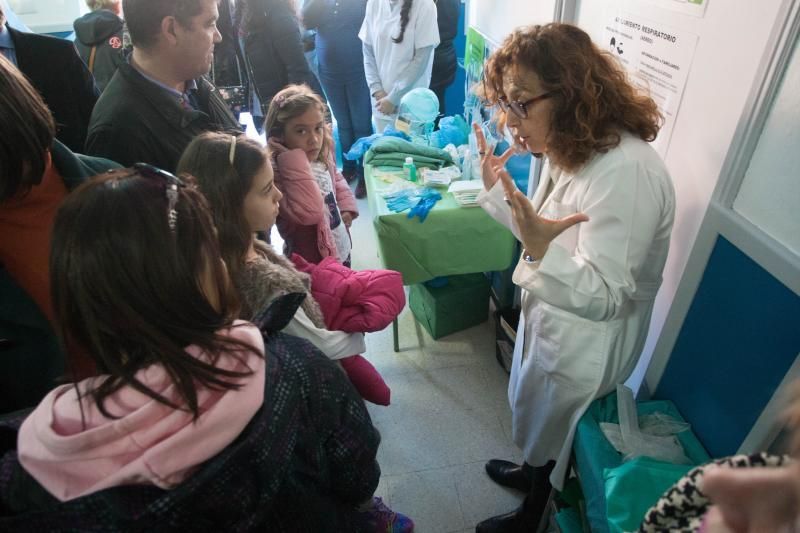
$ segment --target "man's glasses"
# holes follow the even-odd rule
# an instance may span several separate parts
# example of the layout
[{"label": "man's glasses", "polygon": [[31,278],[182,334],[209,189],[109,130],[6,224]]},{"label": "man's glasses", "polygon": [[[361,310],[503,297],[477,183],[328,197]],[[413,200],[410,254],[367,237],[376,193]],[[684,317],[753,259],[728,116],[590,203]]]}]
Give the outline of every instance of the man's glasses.
[{"label": "man's glasses", "polygon": [[145,163],[135,163],[131,168],[144,178],[161,180],[165,183],[166,195],[168,202],[168,223],[171,231],[174,232],[177,224],[177,213],[176,206],[179,196],[178,187],[185,187],[184,182],[176,176],[155,166]]},{"label": "man's glasses", "polygon": [[523,102],[515,101],[509,102],[502,98],[497,102],[504,112],[512,111],[519,119],[526,119],[528,116],[528,107],[539,101],[547,99],[555,95],[557,91],[550,91]]}]

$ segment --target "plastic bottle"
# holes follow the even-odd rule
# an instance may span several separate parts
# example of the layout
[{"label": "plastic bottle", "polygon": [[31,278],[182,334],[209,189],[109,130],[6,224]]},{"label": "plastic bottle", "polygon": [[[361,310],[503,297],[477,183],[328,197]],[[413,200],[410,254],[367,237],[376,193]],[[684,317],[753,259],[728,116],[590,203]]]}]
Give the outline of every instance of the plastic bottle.
[{"label": "plastic bottle", "polygon": [[405,158],[405,162],[403,166],[404,173],[405,177],[408,181],[415,182],[417,181],[417,169],[414,163],[413,158],[409,156]]}]

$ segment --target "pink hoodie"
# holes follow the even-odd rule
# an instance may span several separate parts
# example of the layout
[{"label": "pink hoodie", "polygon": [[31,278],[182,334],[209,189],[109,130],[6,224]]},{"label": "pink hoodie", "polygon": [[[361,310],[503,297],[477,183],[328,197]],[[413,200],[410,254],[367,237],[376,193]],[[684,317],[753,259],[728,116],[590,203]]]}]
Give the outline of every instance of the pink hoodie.
[{"label": "pink hoodie", "polygon": [[[237,390],[215,391],[206,389],[198,390],[199,418],[193,422],[191,413],[174,409],[158,402],[128,386],[123,387],[105,400],[105,407],[116,419],[108,419],[101,414],[89,396],[83,396],[84,428],[74,385],[64,385],[50,392],[24,422],[19,432],[18,449],[20,464],[57,499],[66,501],[114,486],[133,484],[152,484],[165,489],[173,488],[192,474],[196,467],[221,451],[238,436],[261,406],[264,398],[265,370],[263,338],[255,326],[238,321],[234,327],[223,333],[258,348],[258,354],[247,352],[240,355],[253,374],[238,381],[242,386]],[[161,365],[153,365],[138,372],[137,379],[173,402],[180,402],[175,386]],[[218,360],[218,368],[241,371],[247,370],[233,355],[224,352]],[[98,376],[78,383],[83,393],[104,376]],[[205,354],[191,345],[186,352],[202,359]]]},{"label": "pink hoodie", "polygon": [[[277,220],[278,229],[289,247],[290,253],[296,253],[312,263],[317,263],[325,257],[336,255],[334,238],[330,228],[330,213],[324,203],[320,189],[314,176],[306,154],[300,149],[290,150],[272,138],[269,145],[274,157],[275,184],[283,194],[280,204],[280,210]],[[340,212],[349,212],[357,216],[358,210],[355,198],[342,174],[336,168],[332,152],[327,163],[335,191],[335,198]]]}]

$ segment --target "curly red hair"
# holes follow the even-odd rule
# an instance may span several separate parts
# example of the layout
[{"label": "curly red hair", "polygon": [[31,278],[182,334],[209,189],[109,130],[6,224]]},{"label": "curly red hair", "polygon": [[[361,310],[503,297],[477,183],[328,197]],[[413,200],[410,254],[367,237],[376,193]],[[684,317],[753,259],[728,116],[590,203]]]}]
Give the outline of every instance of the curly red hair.
[{"label": "curly red hair", "polygon": [[610,53],[600,50],[591,40],[588,34],[576,26],[558,23],[519,28],[507,37],[500,48],[489,58],[484,71],[483,96],[492,106],[505,96],[503,86],[503,74],[510,69],[528,69],[538,76],[543,85],[543,90],[555,92],[550,132],[547,141],[547,155],[556,165],[569,171],[575,171],[587,162],[595,153],[605,152],[619,144],[622,132],[627,131],[648,142],[655,140],[663,119],[651,96],[642,93],[629,81],[626,73]]}]

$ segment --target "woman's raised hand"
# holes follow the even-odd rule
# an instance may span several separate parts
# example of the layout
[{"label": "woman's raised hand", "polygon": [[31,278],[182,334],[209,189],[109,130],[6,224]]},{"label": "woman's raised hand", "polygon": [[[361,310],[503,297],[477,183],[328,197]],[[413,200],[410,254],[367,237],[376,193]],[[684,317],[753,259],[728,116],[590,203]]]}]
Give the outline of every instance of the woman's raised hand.
[{"label": "woman's raised hand", "polygon": [[577,213],[558,220],[547,219],[540,216],[536,213],[529,199],[517,188],[508,172],[502,169],[497,172],[505,191],[507,201],[511,207],[513,218],[518,228],[522,243],[528,254],[537,259],[541,259],[548,249],[550,242],[567,229],[578,223],[588,221],[589,217],[582,213]]},{"label": "woman's raised hand", "polygon": [[492,150],[488,145],[480,125],[473,123],[473,129],[476,137],[479,154],[481,158],[481,172],[484,188],[488,191],[494,186],[498,179],[498,172],[503,169],[506,163],[515,153],[513,146],[506,150],[502,155],[498,156],[493,155]]}]

